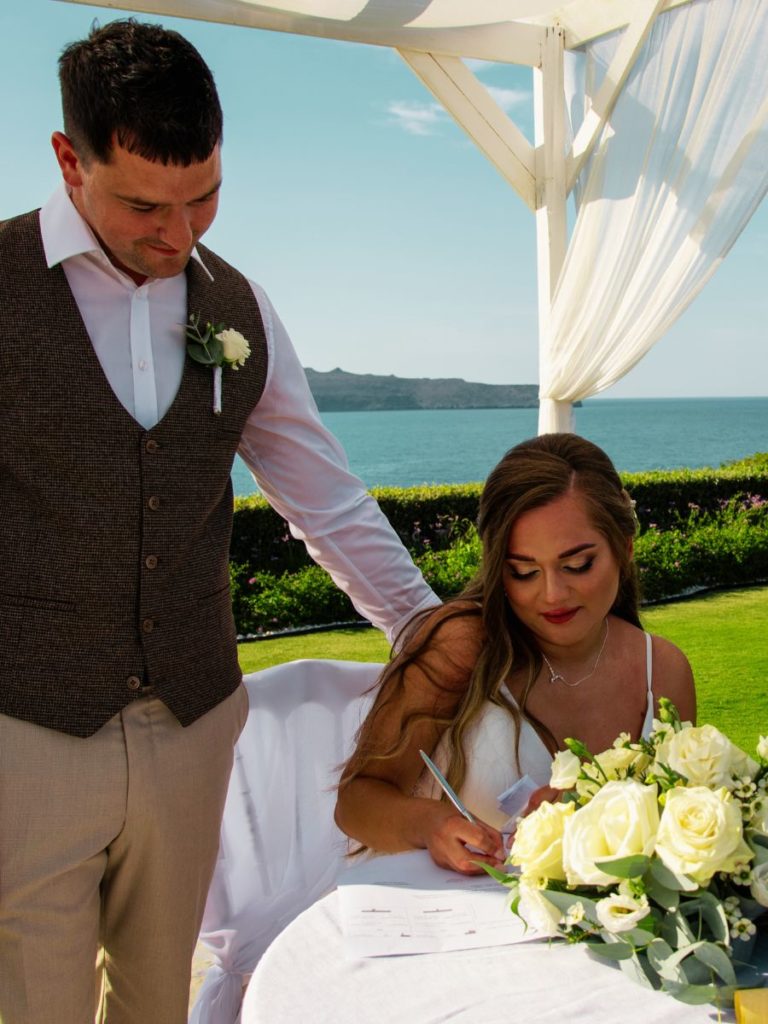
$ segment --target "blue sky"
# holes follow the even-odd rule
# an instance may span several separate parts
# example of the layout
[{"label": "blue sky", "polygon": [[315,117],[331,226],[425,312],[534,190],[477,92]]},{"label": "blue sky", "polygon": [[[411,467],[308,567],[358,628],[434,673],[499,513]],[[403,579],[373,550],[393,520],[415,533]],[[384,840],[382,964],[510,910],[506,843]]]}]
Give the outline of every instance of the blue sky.
[{"label": "blue sky", "polygon": [[[198,22],[162,19],[197,45],[215,73],[225,113],[224,184],[219,215],[205,241],[269,291],[306,367],[408,376],[455,376],[494,383],[536,383],[537,377],[535,238],[533,215],[447,116],[396,53],[387,49]],[[604,397],[768,394],[768,289],[765,282],[768,251],[768,203],[764,202],[711,282],[652,352]],[[50,136],[61,124],[55,61],[63,45],[86,34],[93,19],[110,20],[119,12],[50,0],[5,0],[0,9],[0,36],[5,42],[0,70],[0,123],[6,144],[0,152],[0,219],[40,205],[58,183]],[[527,135],[532,133],[531,73],[523,67],[474,66]]]}]

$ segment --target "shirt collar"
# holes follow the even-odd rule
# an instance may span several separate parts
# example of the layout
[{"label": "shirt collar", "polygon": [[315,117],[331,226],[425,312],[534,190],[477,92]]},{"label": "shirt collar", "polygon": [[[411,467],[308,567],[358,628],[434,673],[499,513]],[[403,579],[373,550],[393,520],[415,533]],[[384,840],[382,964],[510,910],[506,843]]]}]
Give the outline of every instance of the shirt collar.
[{"label": "shirt collar", "polygon": [[[49,269],[74,257],[91,254],[108,264],[108,259],[94,233],[88,224],[81,216],[71,200],[66,185],[62,182],[40,211],[40,226],[46,262]],[[212,282],[214,278],[195,247],[191,255],[207,275]]]}]

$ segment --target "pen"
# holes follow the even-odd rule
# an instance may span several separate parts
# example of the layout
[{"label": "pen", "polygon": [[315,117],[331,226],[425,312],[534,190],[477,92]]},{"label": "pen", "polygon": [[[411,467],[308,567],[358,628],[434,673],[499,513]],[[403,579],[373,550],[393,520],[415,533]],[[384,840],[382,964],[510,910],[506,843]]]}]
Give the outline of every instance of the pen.
[{"label": "pen", "polygon": [[447,797],[459,813],[472,824],[476,823],[476,819],[466,807],[445,778],[442,773],[424,750],[420,750],[419,752],[427,767]]}]

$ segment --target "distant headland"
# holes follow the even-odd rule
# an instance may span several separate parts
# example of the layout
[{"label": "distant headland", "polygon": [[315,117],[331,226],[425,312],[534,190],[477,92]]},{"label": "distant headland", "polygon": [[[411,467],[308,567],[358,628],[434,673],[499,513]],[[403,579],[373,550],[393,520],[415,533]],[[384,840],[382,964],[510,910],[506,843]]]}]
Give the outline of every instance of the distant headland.
[{"label": "distant headland", "polygon": [[349,411],[382,411],[428,409],[460,409],[535,408],[538,403],[538,386],[530,384],[513,385],[474,383],[458,378],[404,378],[391,375],[357,374],[346,372],[339,368],[326,372],[305,368],[307,379],[314,398],[321,412]]}]

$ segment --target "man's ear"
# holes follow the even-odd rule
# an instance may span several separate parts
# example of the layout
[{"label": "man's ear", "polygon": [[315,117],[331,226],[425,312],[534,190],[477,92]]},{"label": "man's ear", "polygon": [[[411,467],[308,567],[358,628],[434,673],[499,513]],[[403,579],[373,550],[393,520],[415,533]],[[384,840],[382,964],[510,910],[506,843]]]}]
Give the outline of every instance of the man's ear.
[{"label": "man's ear", "polygon": [[69,187],[76,188],[82,186],[82,162],[68,137],[61,132],[55,131],[50,139],[65,182]]}]

